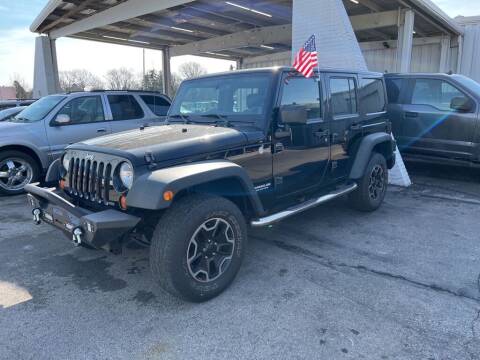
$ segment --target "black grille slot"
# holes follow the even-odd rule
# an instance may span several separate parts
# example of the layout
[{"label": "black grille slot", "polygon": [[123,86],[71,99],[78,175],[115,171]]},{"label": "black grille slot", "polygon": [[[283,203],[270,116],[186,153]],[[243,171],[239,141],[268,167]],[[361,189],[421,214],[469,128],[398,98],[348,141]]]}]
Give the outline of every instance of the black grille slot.
[{"label": "black grille slot", "polygon": [[95,200],[99,202],[101,202],[103,198],[103,189],[104,173],[105,167],[103,162],[100,162],[97,174],[96,185],[96,196]]},{"label": "black grille slot", "polygon": [[90,199],[93,200],[95,199],[95,188],[96,174],[97,162],[95,161],[93,161],[91,165],[89,181],[88,182],[88,192],[90,196]]},{"label": "black grille slot", "polygon": [[[97,161],[84,159],[80,157],[73,157],[70,161],[67,177],[68,181],[68,190],[72,196],[77,196],[84,199],[100,203],[108,204],[111,190],[113,189],[113,175],[114,165],[108,162]],[[116,201],[113,197],[112,201]]]},{"label": "black grille slot", "polygon": [[111,164],[108,164],[106,167],[105,171],[104,182],[104,195],[103,199],[106,204],[109,201],[110,185],[112,178],[111,174],[112,168]]},{"label": "black grille slot", "polygon": [[79,167],[80,159],[76,158],[74,162],[73,171],[71,177],[72,175],[72,188],[74,192],[75,196],[76,195],[78,194],[77,190],[77,186],[78,180],[77,182],[78,177],[78,173]]}]

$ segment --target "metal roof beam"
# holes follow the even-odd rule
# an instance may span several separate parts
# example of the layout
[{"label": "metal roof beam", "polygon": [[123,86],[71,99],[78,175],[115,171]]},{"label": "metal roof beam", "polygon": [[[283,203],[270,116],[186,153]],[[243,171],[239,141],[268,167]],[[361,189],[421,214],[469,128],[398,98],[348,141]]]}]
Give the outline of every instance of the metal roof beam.
[{"label": "metal roof beam", "polygon": [[79,13],[83,10],[89,7],[95,0],[86,0],[81,4],[75,7],[71,10],[67,12],[57,19],[51,22],[45,26],[40,29],[39,31],[43,33],[59,24],[63,21],[69,18],[74,15]]},{"label": "metal roof beam", "polygon": [[362,15],[351,16],[350,19],[353,27],[355,31],[360,31],[392,26],[396,26],[398,23],[398,13],[397,9],[392,11],[387,11],[378,13],[374,13]]},{"label": "metal roof beam", "polygon": [[193,2],[193,0],[165,0],[161,1],[155,0],[130,0],[112,7],[71,24],[55,30],[51,31],[50,38],[55,39],[60,37],[69,36],[78,33],[107,25],[154,12],[156,12],[176,6]]},{"label": "metal roof beam", "polygon": [[[195,55],[210,51],[219,51],[252,46],[253,47],[275,43],[290,43],[292,39],[292,24],[286,25],[277,25],[252,29],[215,38],[208,39],[174,47],[171,50],[171,56],[190,55]],[[398,22],[398,11],[394,10],[385,12],[354,16],[350,17],[354,31],[368,30],[391,26],[396,26]]]},{"label": "metal roof beam", "polygon": [[252,29],[224,36],[172,47],[171,52],[171,56],[190,55],[194,55],[209,52],[216,52],[224,50],[230,50],[252,46],[266,45],[278,42],[279,43],[291,42],[292,26],[290,25],[276,25],[267,27]]}]

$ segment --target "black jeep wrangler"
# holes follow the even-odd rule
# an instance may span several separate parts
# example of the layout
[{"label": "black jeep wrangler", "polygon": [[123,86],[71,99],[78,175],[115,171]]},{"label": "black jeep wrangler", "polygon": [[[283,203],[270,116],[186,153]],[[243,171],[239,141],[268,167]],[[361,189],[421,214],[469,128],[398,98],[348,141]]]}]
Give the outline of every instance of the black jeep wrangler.
[{"label": "black jeep wrangler", "polygon": [[265,226],[348,193],[352,206],[363,211],[373,211],[380,206],[385,196],[388,180],[388,172],[395,164],[395,147],[386,113],[386,95],[384,79],[381,74],[326,70],[316,74],[317,79],[306,79],[289,67],[232,72],[186,81],[181,85],[164,126],[149,127],[94,139],[70,146],[61,159],[52,165],[46,179],[60,181],[57,190],[30,185],[26,188],[36,224],[44,221],[60,229],[73,239],[73,244],[119,252],[132,237],[142,240],[150,246],[150,263],[154,278],[170,293],[190,301],[205,301],[219,294],[232,282],[240,267],[247,246],[247,225],[255,227]]}]

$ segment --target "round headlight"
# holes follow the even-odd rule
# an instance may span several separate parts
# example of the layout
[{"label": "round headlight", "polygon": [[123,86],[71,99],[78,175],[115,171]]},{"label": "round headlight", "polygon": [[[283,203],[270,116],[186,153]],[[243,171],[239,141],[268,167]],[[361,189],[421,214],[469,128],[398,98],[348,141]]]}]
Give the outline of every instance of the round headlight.
[{"label": "round headlight", "polygon": [[128,163],[127,162],[123,162],[120,167],[119,174],[120,179],[122,183],[127,189],[131,189],[133,182],[134,174],[132,166]]}]

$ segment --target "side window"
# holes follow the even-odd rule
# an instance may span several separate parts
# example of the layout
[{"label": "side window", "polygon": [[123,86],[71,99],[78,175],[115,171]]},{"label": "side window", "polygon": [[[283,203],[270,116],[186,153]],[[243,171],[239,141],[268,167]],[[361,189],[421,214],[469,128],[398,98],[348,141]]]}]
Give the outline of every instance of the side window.
[{"label": "side window", "polygon": [[388,100],[390,104],[398,104],[400,100],[400,96],[402,92],[403,88],[403,84],[404,85],[406,81],[402,79],[396,78],[398,79],[388,78],[387,77],[386,82]]},{"label": "side window", "polygon": [[452,100],[456,98],[464,99],[465,104],[469,100],[466,95],[452,85],[442,80],[432,79],[416,79],[411,103],[415,105],[428,105],[442,111],[455,111],[451,107]]},{"label": "side window", "polygon": [[133,96],[129,95],[109,95],[108,98],[114,122],[115,121],[128,120],[139,119],[144,117],[144,113],[140,106]]},{"label": "side window", "polygon": [[170,107],[170,105],[168,101],[161,97],[152,95],[141,95],[140,97],[155,115],[162,116],[166,116],[167,113]]},{"label": "side window", "polygon": [[295,77],[287,79],[283,87],[283,92],[281,102],[281,106],[290,105],[301,105],[307,107],[307,119],[317,119],[321,118],[321,111],[319,89],[319,83],[313,79]]},{"label": "side window", "polygon": [[384,87],[382,79],[361,79],[361,89],[360,94],[361,104],[366,114],[372,114],[382,112],[386,110],[386,103]]},{"label": "side window", "polygon": [[334,116],[348,115],[357,113],[356,89],[355,80],[352,78],[330,78],[330,87],[332,108],[332,112]]},{"label": "side window", "polygon": [[58,113],[57,115],[63,114],[64,115],[68,115],[71,120],[70,124],[81,124],[105,121],[104,113],[103,108],[102,101],[100,96],[87,96],[83,97],[79,97],[72,100],[65,105],[63,107]]}]

